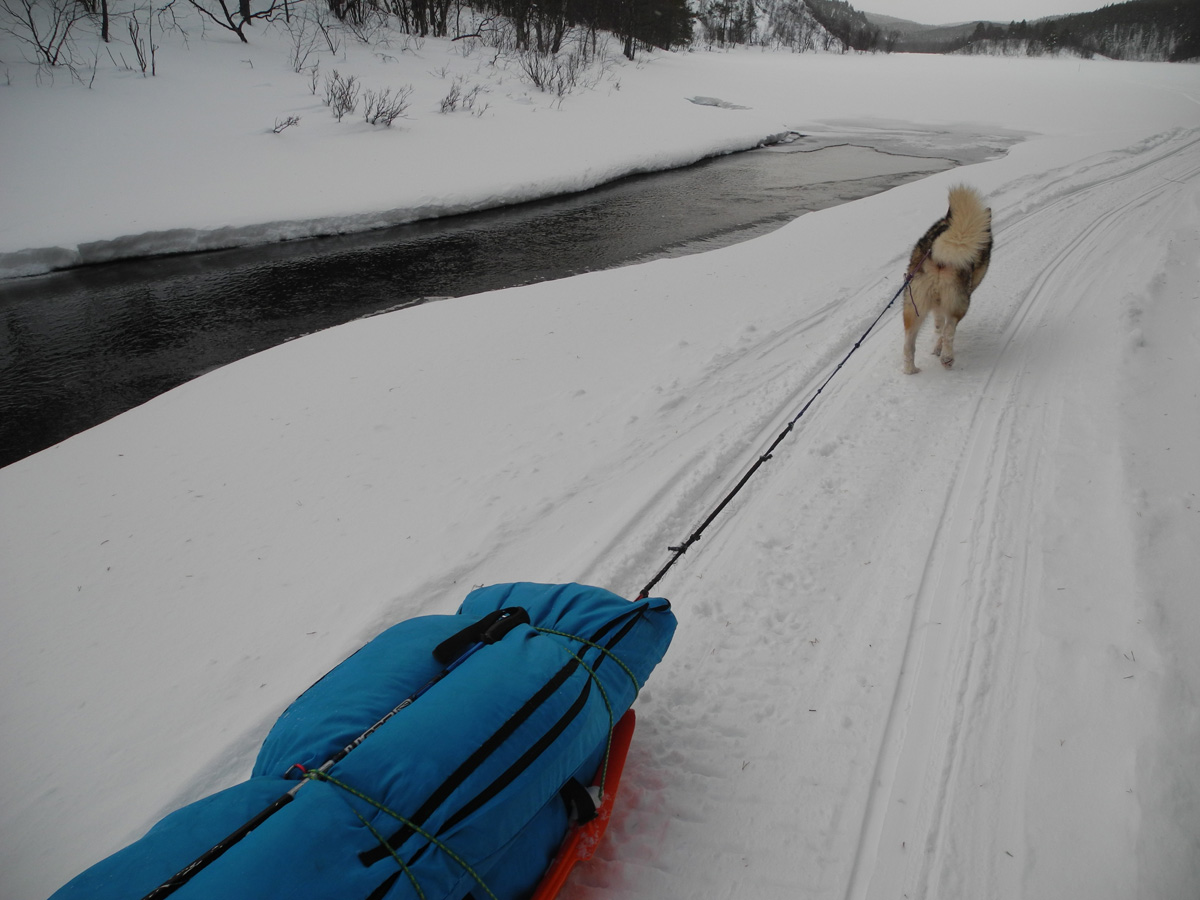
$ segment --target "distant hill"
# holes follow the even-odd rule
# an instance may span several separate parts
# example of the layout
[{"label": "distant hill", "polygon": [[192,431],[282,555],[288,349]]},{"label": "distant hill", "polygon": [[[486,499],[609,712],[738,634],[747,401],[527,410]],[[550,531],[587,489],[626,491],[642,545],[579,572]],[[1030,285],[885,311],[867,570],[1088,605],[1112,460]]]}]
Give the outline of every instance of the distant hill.
[{"label": "distant hill", "polygon": [[879,47],[900,52],[948,53],[952,52],[1039,55],[1070,51],[1084,56],[1101,55],[1109,58],[1151,61],[1182,61],[1200,59],[1200,3],[1195,0],[1131,0],[1123,3],[1108,5],[1092,12],[1028,21],[1002,23],[981,21],[948,26],[931,26],[872,13],[863,14],[872,25],[880,30]]},{"label": "distant hill", "polygon": [[958,24],[933,26],[873,13],[865,13],[867,19],[881,31],[880,46],[890,51],[905,52],[944,53],[959,49],[967,43],[979,23],[975,21]]},{"label": "distant hill", "polygon": [[964,46],[970,41],[978,22],[968,22],[957,25],[924,25],[914,22],[907,22],[903,19],[893,19],[890,25],[881,24],[880,20],[891,17],[870,15],[870,19],[883,31],[880,40],[883,48],[898,53],[952,53]]},{"label": "distant hill", "polygon": [[[1195,0],[1131,0],[1124,3],[1109,5],[1095,11],[1044,20],[1026,25],[1030,38],[1045,47],[1067,47],[1116,59],[1182,61],[1200,59],[1200,3]],[[1007,38],[1011,39],[1021,26],[1010,26]]]},{"label": "distant hill", "polygon": [[858,10],[846,0],[690,0],[695,10],[696,38],[708,46],[755,45],[791,49],[795,51],[958,53],[1006,55],[1041,55],[1067,53],[1089,57],[1094,55],[1133,60],[1178,61],[1200,59],[1200,0],[1131,0],[1086,13],[1009,23],[977,21],[935,26]]},{"label": "distant hill", "polygon": [[872,23],[884,31],[891,31],[902,34],[924,31],[929,29],[933,26],[895,17],[864,11],[864,16]]}]

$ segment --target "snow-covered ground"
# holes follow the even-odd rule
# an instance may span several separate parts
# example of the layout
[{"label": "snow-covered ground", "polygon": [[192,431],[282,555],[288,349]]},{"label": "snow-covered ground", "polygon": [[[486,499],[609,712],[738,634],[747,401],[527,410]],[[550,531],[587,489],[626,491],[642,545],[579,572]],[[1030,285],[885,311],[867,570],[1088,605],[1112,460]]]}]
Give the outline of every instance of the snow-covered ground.
[{"label": "snow-covered ground", "polygon": [[[417,613],[452,611],[472,585],[513,580],[586,581],[633,596],[796,411],[898,288],[909,245],[943,211],[947,186],[965,180],[988,194],[997,224],[995,261],[959,334],[956,368],[900,375],[900,328],[895,307],[736,501],[660,585],[682,623],[671,651],[644,693],[618,815],[596,860],[575,871],[567,898],[1056,898],[1190,900],[1200,895],[1200,474],[1200,81],[1195,67],[1054,60],[739,53],[662,55],[612,69],[609,81],[557,104],[506,79],[483,116],[439,115],[430,78],[412,120],[387,131],[330,119],[280,52],[193,37],[190,50],[160,51],[158,79],[102,72],[92,90],[68,83],[0,86],[4,251],[65,247],[167,229],[246,228],[323,216],[360,224],[379,210],[463,208],[753,144],[767,134],[861,132],[935,144],[949,135],[1026,135],[1007,155],[805,217],[767,236],[723,250],[405,310],[312,335],[214,372],[56,447],[0,470],[1,675],[0,897],[35,900],[139,834],[167,810],[244,777],[264,731],[296,693],[386,625]],[[419,68],[457,65],[457,47],[426,41]],[[200,86],[186,78],[209,53],[231,60]],[[264,133],[276,116],[303,113],[301,124],[278,135]],[[713,96],[745,110],[688,103]],[[419,51],[371,64],[404,67]]]}]

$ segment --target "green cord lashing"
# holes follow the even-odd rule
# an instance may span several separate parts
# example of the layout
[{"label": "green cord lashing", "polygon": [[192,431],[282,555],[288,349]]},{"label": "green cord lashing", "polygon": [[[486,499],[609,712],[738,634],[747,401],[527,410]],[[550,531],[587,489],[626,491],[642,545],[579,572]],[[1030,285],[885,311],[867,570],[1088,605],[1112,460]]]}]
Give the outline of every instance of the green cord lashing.
[{"label": "green cord lashing", "polygon": [[609,649],[599,644],[576,635],[541,627],[535,627],[535,630],[541,633],[562,637],[582,643],[588,646],[599,650],[619,665],[634,685],[635,698],[640,691],[641,686],[632,670],[617,656]]},{"label": "green cord lashing", "polygon": [[[564,646],[563,650],[574,658],[585,670],[591,679],[596,683],[607,711],[609,722],[608,734],[603,758],[599,785],[602,798],[605,791],[615,725],[615,717],[611,703],[602,681],[592,668],[580,656]],[[579,636],[546,628],[534,627],[537,632],[561,637],[578,642],[599,650],[617,663],[633,682],[635,700],[640,690],[640,684],[631,669],[608,648]]]},{"label": "green cord lashing", "polygon": [[[402,824],[443,852],[466,872],[492,900],[500,900],[475,871],[471,865],[443,842],[404,816],[390,809],[378,801],[326,772],[314,770],[305,773],[304,778],[323,781],[341,789],[374,807]],[[410,870],[399,858],[395,850],[366,821],[362,815],[355,811],[360,819],[400,865],[412,882],[419,896],[424,897]]]},{"label": "green cord lashing", "polygon": [[426,900],[425,895],[419,883],[409,867],[403,860],[398,853],[358,810],[352,807],[354,813],[380,844],[387,849],[391,856],[408,878],[420,900]]}]

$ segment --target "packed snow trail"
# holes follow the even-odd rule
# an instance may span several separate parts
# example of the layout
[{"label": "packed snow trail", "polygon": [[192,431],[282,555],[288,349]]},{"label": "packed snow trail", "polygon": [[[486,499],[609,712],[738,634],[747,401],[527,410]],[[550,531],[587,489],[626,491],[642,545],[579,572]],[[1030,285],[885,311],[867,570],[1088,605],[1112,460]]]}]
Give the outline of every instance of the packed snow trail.
[{"label": "packed snow trail", "polygon": [[[889,896],[897,882],[915,887],[912,896],[1021,896],[1023,876],[1053,879],[1047,892],[1061,896],[1084,887],[1088,896],[1137,896],[1136,870],[1119,881],[1108,868],[1083,865],[1072,871],[1057,860],[1055,875],[1038,869],[1022,827],[1025,798],[1011,787],[1028,783],[1031,754],[1042,730],[1063,720],[1035,722],[1034,658],[1041,604],[1057,600],[1048,590],[1040,549],[1048,546],[1040,520],[1062,463],[1054,461],[1059,441],[1073,449],[1083,436],[1097,451],[1116,442],[1116,434],[1086,434],[1079,422],[1065,421],[1063,407],[1087,402],[1083,390],[1070,391],[1072,380],[1112,380],[1120,365],[1119,354],[1105,354],[1106,329],[1088,328],[1077,313],[1093,301],[1128,302],[1108,286],[1153,279],[1156,269],[1133,271],[1119,251],[1134,235],[1154,233],[1169,194],[1198,177],[1197,137],[1193,135],[1145,150],[1131,169],[1124,160],[1094,167],[1071,178],[1064,197],[1001,219],[996,234],[1014,260],[1037,258],[1047,233],[1070,235],[1075,222],[1090,221],[1041,266],[1000,330],[1000,357],[980,392],[968,443],[920,583],[909,640],[860,847],[860,868],[875,850],[868,890],[859,867],[847,896]],[[1137,801],[1123,790],[1134,781],[1124,758],[1100,761],[1084,791],[1112,789],[1109,828],[1107,857],[1121,853],[1128,821],[1137,818]],[[1136,594],[1130,525],[1110,515],[1088,518],[1091,530],[1110,529],[1117,556],[1106,561],[1111,578],[1097,588],[1128,604]],[[1085,552],[1072,563],[1071,581],[1097,566],[1095,555]],[[1118,735],[1130,709],[1118,701],[1107,715]],[[1070,784],[1071,764],[1055,763],[1057,784]],[[1118,306],[1106,326],[1121,321]],[[911,845],[922,852],[895,854]],[[921,802],[905,796],[915,788]]]},{"label": "packed snow trail", "polygon": [[[663,848],[628,884],[628,896],[675,896],[668,873],[686,870],[697,883],[717,882],[732,866],[741,895],[761,897],[1182,897],[1197,884],[1184,859],[1143,845],[1137,858],[1128,852],[1133,824],[1171,815],[1143,805],[1139,746],[1153,727],[1148,710],[1158,707],[1144,667],[1154,665],[1156,637],[1146,628],[1123,464],[1120,413],[1104,400],[1117,392],[1129,341],[1121,331],[1128,305],[1163,273],[1155,246],[1194,225],[1200,181],[1200,136],[1190,131],[1079,168],[993,190],[998,253],[967,323],[957,370],[899,376],[899,333],[876,336],[749,491],[756,494],[723,530],[716,526],[667,579],[667,593],[679,596],[686,645],[676,647],[644,716],[656,733],[652,759],[638,775],[663,781],[652,802],[666,805],[667,834],[639,834],[640,814],[631,812],[612,864],[636,869],[639,844]],[[1097,484],[1093,492],[1062,489],[1083,481]],[[730,374],[718,366],[708,392]],[[1079,808],[1103,812],[1077,821]]]}]

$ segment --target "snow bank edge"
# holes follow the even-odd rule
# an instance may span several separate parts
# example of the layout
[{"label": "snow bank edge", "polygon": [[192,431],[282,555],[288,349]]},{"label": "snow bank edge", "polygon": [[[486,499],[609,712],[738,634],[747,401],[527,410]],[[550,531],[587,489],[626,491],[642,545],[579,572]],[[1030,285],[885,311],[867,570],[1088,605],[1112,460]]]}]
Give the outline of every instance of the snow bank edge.
[{"label": "snow bank edge", "polygon": [[507,193],[459,203],[435,204],[353,214],[210,228],[179,228],[128,234],[114,238],[81,243],[73,247],[56,246],[0,252],[0,280],[30,277],[68,269],[126,260],[215,251],[307,239],[368,232],[420,221],[478,212],[583,192],[627,177],[687,167],[708,159],[785,142],[793,132],[784,130],[753,141],[731,141],[727,146],[697,155],[667,159],[611,170],[591,179],[585,175],[572,184],[530,185]]}]

